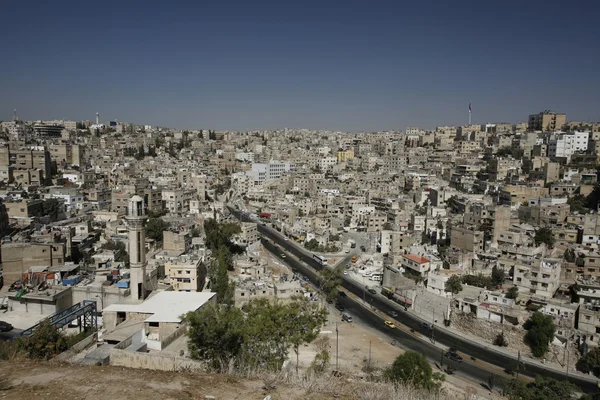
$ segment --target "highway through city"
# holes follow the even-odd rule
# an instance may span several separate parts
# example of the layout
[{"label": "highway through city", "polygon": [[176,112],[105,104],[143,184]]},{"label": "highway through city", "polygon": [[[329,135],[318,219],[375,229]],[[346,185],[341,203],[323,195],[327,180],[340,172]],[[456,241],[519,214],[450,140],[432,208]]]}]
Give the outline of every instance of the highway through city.
[{"label": "highway through city", "polygon": [[[374,308],[386,314],[390,311],[395,310],[399,315],[394,319],[407,328],[408,332],[399,329],[387,330],[380,317],[374,314],[363,305],[349,298],[343,300],[352,314],[388,335],[395,338],[403,347],[423,353],[432,360],[440,361],[441,349],[430,342],[421,340],[414,334],[419,334],[425,337],[431,337],[432,333],[428,327],[421,326],[423,322],[428,322],[409,312],[405,312],[404,308],[379,294],[373,295],[365,290],[363,286],[344,276],[342,286],[357,297],[362,298]],[[448,347],[454,347],[461,353],[468,356],[457,368],[457,373],[468,375],[471,379],[486,382],[492,372],[483,368],[476,362],[480,360],[495,366],[501,371],[518,362],[516,358],[493,349],[491,344],[487,347],[481,344],[467,340],[446,330],[434,329],[433,335],[436,342]],[[274,230],[259,223],[258,230],[261,235],[276,244],[279,248],[270,247],[267,243],[266,248],[276,254],[282,249],[298,258],[302,264],[290,257],[286,257],[285,261],[309,278],[314,283],[318,284],[318,276],[313,270],[319,270],[324,267],[313,259],[310,253],[291,242]],[[531,377],[540,375],[561,380],[566,378],[588,393],[595,393],[598,389],[596,378],[577,375],[566,376],[564,372],[545,368],[537,364],[530,363],[525,359],[520,360],[526,367],[519,373]],[[229,209],[235,216],[243,221],[256,222],[236,210]],[[352,256],[348,255],[341,263],[346,264]],[[510,375],[500,374],[501,379],[506,379]],[[477,360],[473,361],[469,357],[473,357]],[[307,268],[306,264],[312,268]]]},{"label": "highway through city", "polygon": [[[389,338],[390,342],[394,341],[396,345],[406,350],[412,350],[422,354],[439,366],[442,357],[443,351],[418,337],[417,334],[397,328],[391,329],[384,324],[384,319],[364,307],[359,301],[349,297],[339,297],[338,300],[344,307],[346,312],[356,320],[360,320],[365,324],[377,330],[385,337]],[[476,383],[486,383],[491,374],[496,376],[496,381],[499,385],[501,381],[509,376],[503,373],[494,373],[481,368],[481,366],[469,361],[464,361],[460,364],[444,358],[443,369],[450,365],[456,369],[454,373]],[[305,276],[318,287],[318,275],[304,264],[298,261],[287,252],[270,242],[263,240],[263,244],[267,250],[279,257],[282,261],[286,263],[296,272]],[[286,259],[280,256],[285,253]]]}]

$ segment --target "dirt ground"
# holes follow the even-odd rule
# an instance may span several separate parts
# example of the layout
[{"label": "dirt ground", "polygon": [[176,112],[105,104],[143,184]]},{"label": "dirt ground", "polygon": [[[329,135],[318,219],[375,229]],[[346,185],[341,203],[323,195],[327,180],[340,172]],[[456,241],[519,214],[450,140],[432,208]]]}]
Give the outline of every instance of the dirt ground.
[{"label": "dirt ground", "polygon": [[[521,326],[514,326],[510,324],[502,324],[472,317],[464,314],[452,313],[452,328],[456,330],[479,338],[487,343],[492,344],[494,340],[499,333],[504,332],[504,336],[508,344],[508,349],[515,351],[520,351],[523,356],[532,357],[531,350],[524,340],[526,332]],[[575,370],[575,366],[578,360],[581,355],[574,346],[570,346],[568,356],[565,352],[564,346],[559,346],[551,344],[549,352],[546,356],[547,362],[552,362],[562,367],[568,361],[570,370]]]}]

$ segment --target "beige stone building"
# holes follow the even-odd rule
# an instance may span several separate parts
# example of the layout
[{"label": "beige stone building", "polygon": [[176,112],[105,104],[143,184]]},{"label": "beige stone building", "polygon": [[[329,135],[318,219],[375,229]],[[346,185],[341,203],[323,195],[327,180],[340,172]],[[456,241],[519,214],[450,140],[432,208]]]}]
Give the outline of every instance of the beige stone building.
[{"label": "beige stone building", "polygon": [[193,292],[201,291],[205,284],[206,270],[200,258],[195,259],[191,258],[182,258],[182,259],[165,263],[165,274],[174,291]]},{"label": "beige stone building", "polygon": [[11,284],[15,281],[21,279],[30,267],[49,266],[53,266],[64,265],[65,257],[65,245],[61,243],[52,244],[32,243],[5,243],[1,245],[1,254],[5,284]]},{"label": "beige stone building", "polygon": [[528,126],[528,130],[533,131],[553,131],[562,129],[566,124],[566,114],[561,113],[557,113],[546,110],[537,114],[529,115]]},{"label": "beige stone building", "polygon": [[452,226],[450,229],[450,243],[452,247],[471,252],[482,252],[484,249],[484,232],[477,230],[473,227]]}]

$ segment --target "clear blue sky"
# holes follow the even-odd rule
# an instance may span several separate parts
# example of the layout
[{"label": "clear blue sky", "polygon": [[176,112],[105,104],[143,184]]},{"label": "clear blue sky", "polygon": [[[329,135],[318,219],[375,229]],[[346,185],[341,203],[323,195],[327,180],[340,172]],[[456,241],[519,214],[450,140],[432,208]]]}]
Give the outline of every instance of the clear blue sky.
[{"label": "clear blue sky", "polygon": [[404,129],[408,124],[431,128],[439,124],[466,124],[468,103],[473,101],[473,122],[523,122],[529,113],[550,109],[567,113],[568,120],[600,120],[600,1],[441,1],[325,1],[246,0],[242,1],[54,1],[4,0],[2,4],[0,77],[0,119],[10,119],[14,107],[22,119],[93,119],[97,111],[104,122],[110,119],[182,128],[229,129],[236,130],[291,127],[352,130]]}]

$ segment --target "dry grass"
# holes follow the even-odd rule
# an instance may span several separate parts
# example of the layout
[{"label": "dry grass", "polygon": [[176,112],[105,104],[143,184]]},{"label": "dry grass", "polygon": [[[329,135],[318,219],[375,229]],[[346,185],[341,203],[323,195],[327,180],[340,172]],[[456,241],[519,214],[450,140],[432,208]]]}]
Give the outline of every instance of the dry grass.
[{"label": "dry grass", "polygon": [[[200,372],[181,372],[175,373],[159,371],[138,370],[107,366],[103,367],[86,367],[59,363],[45,362],[15,361],[11,362],[0,362],[0,386],[2,391],[0,395],[6,394],[6,399],[70,398],[104,400],[145,398],[145,400],[203,398],[206,394],[215,395],[217,399],[262,399],[268,395],[274,400],[298,400],[302,399],[323,400],[335,398],[351,400],[427,400],[431,399],[450,400],[450,395],[443,392],[437,397],[432,393],[403,386],[395,386],[391,384],[365,381],[352,376],[334,377],[329,374],[297,376],[294,371],[283,371],[276,373],[259,373],[259,371],[234,371],[230,374],[208,374]],[[462,400],[461,396],[453,395],[452,400]]]}]

